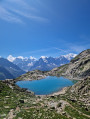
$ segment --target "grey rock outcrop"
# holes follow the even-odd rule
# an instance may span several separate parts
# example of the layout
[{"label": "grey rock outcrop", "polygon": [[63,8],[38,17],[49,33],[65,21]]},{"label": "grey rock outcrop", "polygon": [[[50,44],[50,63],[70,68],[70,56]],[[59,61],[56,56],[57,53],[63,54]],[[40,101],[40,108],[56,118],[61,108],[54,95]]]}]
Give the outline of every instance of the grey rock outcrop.
[{"label": "grey rock outcrop", "polygon": [[90,76],[90,49],[86,50],[82,52],[73,59],[72,59],[70,63],[62,66],[55,69],[51,70],[50,74],[52,75],[61,76],[61,75],[67,77],[71,79],[75,79],[73,78],[78,79],[82,79],[83,77],[83,79],[88,76]]}]

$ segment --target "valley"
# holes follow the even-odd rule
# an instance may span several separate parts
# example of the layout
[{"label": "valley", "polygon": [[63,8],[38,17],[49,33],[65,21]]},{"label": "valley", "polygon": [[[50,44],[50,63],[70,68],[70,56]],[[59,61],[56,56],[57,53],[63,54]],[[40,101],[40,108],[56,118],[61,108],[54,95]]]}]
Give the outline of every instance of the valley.
[{"label": "valley", "polygon": [[[31,71],[25,74],[24,74],[17,78],[13,80],[6,80],[0,81],[0,118],[3,119],[89,119],[90,117],[90,71],[89,73],[90,67],[90,49],[86,50],[81,53],[73,59],[72,59],[70,63],[57,68],[53,69],[50,71],[41,71],[37,70]],[[63,93],[58,94],[58,93],[50,95],[44,95],[42,96],[38,95],[34,95],[34,93],[25,89],[19,87],[15,84],[17,81],[34,80],[38,80],[46,77],[47,76],[58,76],[56,77],[64,76],[69,78],[67,79],[77,79],[78,81],[77,83],[72,86],[66,88],[63,92]]]},{"label": "valley", "polygon": [[0,0],[0,119],[90,119],[90,0]]}]

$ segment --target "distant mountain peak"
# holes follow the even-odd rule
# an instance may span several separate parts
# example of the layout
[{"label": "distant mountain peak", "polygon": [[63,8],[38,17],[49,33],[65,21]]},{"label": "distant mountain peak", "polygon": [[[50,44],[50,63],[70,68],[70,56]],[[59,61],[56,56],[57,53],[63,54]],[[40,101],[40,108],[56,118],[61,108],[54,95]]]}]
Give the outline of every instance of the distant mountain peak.
[{"label": "distant mountain peak", "polygon": [[34,57],[30,56],[30,58],[21,56],[15,57],[14,57],[11,55],[10,55],[6,58],[11,62],[12,62],[17,59],[21,59],[23,62],[23,60],[26,61],[30,59],[31,60],[38,60]]},{"label": "distant mountain peak", "polygon": [[23,56],[19,56],[16,58],[24,60],[25,59],[27,60],[29,58],[25,57],[25,58]]},{"label": "distant mountain peak", "polygon": [[6,58],[11,62],[12,62],[17,58],[12,56],[13,55],[10,55]]},{"label": "distant mountain peak", "polygon": [[41,56],[40,59],[41,59],[46,63],[48,63],[47,58],[49,57],[45,56]]},{"label": "distant mountain peak", "polygon": [[14,57],[11,55],[9,55],[7,59],[18,66],[23,70],[25,71],[29,71],[37,69],[44,71],[45,70],[50,70],[56,67],[58,67],[65,64],[70,62],[70,60],[76,56],[76,54],[70,53],[69,54],[60,56],[55,58],[50,56],[50,57],[45,56],[41,56],[38,60],[34,57],[32,56],[28,57],[30,58],[21,56],[15,57]]},{"label": "distant mountain peak", "polygon": [[27,66],[33,66],[33,62],[29,63],[28,64]]},{"label": "distant mountain peak", "polygon": [[30,55],[30,59],[33,60],[37,60],[35,57],[31,56]]},{"label": "distant mountain peak", "polygon": [[77,56],[77,54],[72,53],[68,53],[70,54],[62,55],[63,56],[69,60],[71,60],[73,58]]},{"label": "distant mountain peak", "polygon": [[42,56],[39,58],[45,59],[49,57],[46,56]]}]

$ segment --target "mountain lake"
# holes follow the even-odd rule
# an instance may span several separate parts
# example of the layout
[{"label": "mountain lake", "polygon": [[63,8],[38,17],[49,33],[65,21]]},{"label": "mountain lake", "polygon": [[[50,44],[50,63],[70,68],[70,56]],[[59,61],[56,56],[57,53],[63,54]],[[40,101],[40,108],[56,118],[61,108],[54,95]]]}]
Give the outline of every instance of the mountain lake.
[{"label": "mountain lake", "polygon": [[47,95],[60,91],[62,88],[74,85],[77,81],[75,80],[70,80],[63,77],[49,76],[48,76],[44,79],[29,81],[20,81],[16,82],[17,85],[22,88],[28,88],[26,89],[32,91],[37,95]]}]

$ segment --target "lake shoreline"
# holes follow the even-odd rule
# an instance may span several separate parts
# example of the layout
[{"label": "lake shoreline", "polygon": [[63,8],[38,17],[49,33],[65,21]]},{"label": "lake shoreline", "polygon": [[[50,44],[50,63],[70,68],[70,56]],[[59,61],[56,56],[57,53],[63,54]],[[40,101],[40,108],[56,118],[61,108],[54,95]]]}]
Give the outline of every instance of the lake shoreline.
[{"label": "lake shoreline", "polygon": [[60,90],[52,93],[53,94],[41,95],[35,95],[36,97],[41,96],[39,97],[44,97],[57,96],[63,94],[65,94],[69,87],[65,87]]},{"label": "lake shoreline", "polygon": [[[61,89],[50,94],[42,95],[38,95],[34,93],[36,92],[34,92],[30,90],[28,90],[28,88],[22,88],[16,84],[18,81],[35,81],[33,79],[25,80],[14,80],[16,79],[12,80],[7,79],[6,81],[11,82],[9,83],[14,84],[23,90],[23,89],[27,89],[25,90],[29,93],[30,92],[28,91],[33,92],[34,95],[37,96],[43,97],[44,96],[53,96],[58,95],[65,94],[66,90],[67,92],[68,87],[69,87],[71,86],[64,87]],[[80,78],[79,80],[77,79],[72,79],[74,78],[70,79],[69,77],[65,76],[59,76],[70,80],[73,80],[80,81]],[[51,75],[46,75],[48,76],[44,75],[42,79],[41,77],[43,76],[39,75],[42,76],[38,78],[40,79],[34,79],[37,80],[42,80],[47,77]],[[57,77],[56,75],[55,77]],[[58,78],[59,78],[59,77],[58,76]]]},{"label": "lake shoreline", "polygon": [[[43,75],[45,76],[41,75],[42,76],[36,79],[31,79],[33,78],[20,80],[18,79],[14,79],[14,81],[15,83],[19,81],[28,81],[41,80],[45,79],[47,77],[52,76],[54,75]],[[53,76],[58,78],[61,77],[71,80],[75,80],[80,81],[85,79],[81,78],[83,79],[79,78],[75,78],[71,77],[73,78],[67,76],[63,76],[63,75],[58,77],[57,75]],[[7,79],[5,80],[9,80],[11,79]],[[13,80],[12,78],[11,80]]]},{"label": "lake shoreline", "polygon": [[[43,97],[41,96],[52,96],[56,95],[63,94],[66,92],[67,88],[73,85],[71,83],[70,86],[68,85],[64,86],[58,90],[57,90],[54,92],[55,91],[45,94],[44,93],[38,94],[32,90],[27,88],[28,87],[21,87],[22,89],[25,88],[26,88],[28,92],[31,91],[35,94],[34,95]],[[66,78],[61,80],[71,80],[71,81],[73,80],[69,79]],[[18,82],[20,83],[21,82],[22,84],[23,81],[27,81],[25,80],[21,81]],[[28,80],[31,82],[35,80],[33,80],[31,81],[32,80]],[[20,88],[20,84],[19,86],[16,82],[16,86],[17,84]],[[50,76],[52,77],[56,77],[56,76]],[[50,79],[46,79],[47,80],[52,80]],[[55,84],[52,85],[55,87]],[[40,80],[44,80],[44,79],[40,79]],[[64,81],[64,83],[66,82],[68,81]],[[57,77],[58,78],[56,79],[60,78],[60,77]],[[61,78],[65,78],[63,77],[61,77]],[[56,80],[55,78],[54,80]],[[61,83],[60,81],[59,83]],[[47,77],[48,77],[48,76],[47,75]],[[28,83],[29,85],[29,82]],[[45,82],[44,81],[44,83],[45,83]],[[32,87],[32,86],[31,85],[31,87]]]}]

